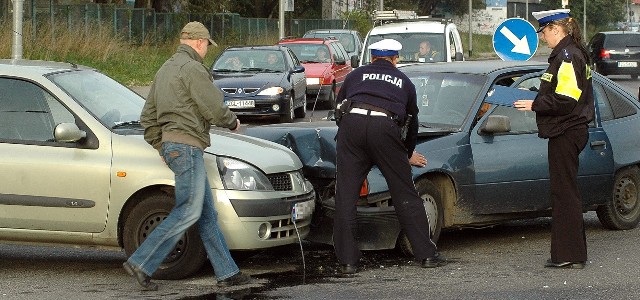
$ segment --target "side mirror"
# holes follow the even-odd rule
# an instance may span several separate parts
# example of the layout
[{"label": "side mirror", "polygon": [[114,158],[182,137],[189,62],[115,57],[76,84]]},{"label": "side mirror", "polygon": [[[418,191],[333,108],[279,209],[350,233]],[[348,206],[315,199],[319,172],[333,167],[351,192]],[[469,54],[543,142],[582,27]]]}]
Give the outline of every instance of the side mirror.
[{"label": "side mirror", "polygon": [[464,59],[464,57],[462,52],[456,52],[455,55],[455,61],[463,61]]},{"label": "side mirror", "polygon": [[336,65],[346,65],[346,61],[343,59],[336,59],[335,62]]},{"label": "side mirror", "polygon": [[350,61],[352,68],[356,68],[358,67],[359,59],[358,55],[353,55],[352,57],[351,55]]},{"label": "side mirror", "polygon": [[305,71],[305,68],[302,66],[296,66],[292,71],[292,73],[301,73]]},{"label": "side mirror", "polygon": [[501,115],[490,115],[481,126],[480,129],[481,132],[487,134],[505,133],[511,131],[510,125],[510,121],[509,117]]},{"label": "side mirror", "polygon": [[86,137],[86,132],[79,129],[76,124],[72,123],[61,123],[55,126],[54,132],[54,136],[55,140],[59,142],[72,143],[77,142],[82,139]]}]

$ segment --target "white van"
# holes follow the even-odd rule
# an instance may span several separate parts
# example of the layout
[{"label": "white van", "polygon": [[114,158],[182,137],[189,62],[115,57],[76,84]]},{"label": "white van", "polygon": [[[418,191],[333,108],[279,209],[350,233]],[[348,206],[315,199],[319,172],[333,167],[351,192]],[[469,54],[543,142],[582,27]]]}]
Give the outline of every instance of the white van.
[{"label": "white van", "polygon": [[[455,24],[448,19],[418,17],[414,15],[410,17],[397,16],[396,18],[387,18],[380,23],[385,23],[370,30],[365,39],[360,61],[359,66],[365,65],[370,63],[370,53],[368,46],[380,40],[390,38],[398,41],[404,46],[400,52],[400,58],[399,65],[414,63],[447,62],[464,60],[462,43],[459,33]],[[420,48],[420,44],[427,41],[431,44],[431,51],[436,51],[433,58],[427,59],[418,58],[417,54]],[[375,21],[382,21],[378,19]]]}]

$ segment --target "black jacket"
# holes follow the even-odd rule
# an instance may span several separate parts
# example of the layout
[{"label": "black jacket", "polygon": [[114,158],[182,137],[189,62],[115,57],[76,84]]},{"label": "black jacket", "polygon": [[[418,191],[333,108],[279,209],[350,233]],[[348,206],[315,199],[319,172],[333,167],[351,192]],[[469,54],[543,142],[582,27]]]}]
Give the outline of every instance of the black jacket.
[{"label": "black jacket", "polygon": [[382,108],[395,114],[398,118],[400,124],[404,124],[407,115],[412,115],[404,144],[408,152],[408,157],[411,156],[415,148],[417,139],[418,123],[417,117],[418,111],[415,86],[405,74],[400,71],[389,61],[382,59],[378,59],[372,63],[358,68],[348,74],[337,96],[337,103],[341,103],[345,99],[349,99],[353,102],[365,103]]},{"label": "black jacket", "polygon": [[536,116],[539,137],[544,138],[556,137],[564,133],[567,129],[582,127],[586,128],[594,117],[594,101],[590,67],[588,63],[588,59],[574,42],[571,36],[568,35],[559,42],[550,55],[548,61],[550,65],[541,78],[540,90],[532,105],[532,110],[536,112]]}]

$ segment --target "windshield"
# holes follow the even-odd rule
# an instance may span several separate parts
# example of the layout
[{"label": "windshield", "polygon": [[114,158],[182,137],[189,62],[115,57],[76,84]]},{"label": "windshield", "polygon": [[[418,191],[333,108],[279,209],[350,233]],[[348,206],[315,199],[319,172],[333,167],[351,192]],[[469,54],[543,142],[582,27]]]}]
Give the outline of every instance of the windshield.
[{"label": "windshield", "polygon": [[211,71],[220,73],[231,72],[284,72],[285,66],[283,52],[274,50],[245,49],[247,50],[229,50],[222,53],[216,60]]},{"label": "windshield", "polygon": [[122,123],[134,121],[139,121],[141,112],[145,101],[142,97],[116,81],[107,76],[96,71],[87,70],[58,73],[49,76],[49,79],[62,89],[89,112],[109,128]]},{"label": "windshield", "polygon": [[301,63],[325,63],[331,61],[328,47],[323,44],[286,44],[285,46],[291,49],[295,54]]},{"label": "windshield", "polygon": [[407,74],[416,87],[417,102],[419,110],[418,119],[422,127],[460,128],[462,125],[486,80],[485,76],[479,75],[452,73],[417,73],[415,74]]},{"label": "windshield", "polygon": [[[368,46],[383,39],[394,39],[402,44],[402,50],[400,51],[398,63],[424,62],[428,63],[446,61],[444,35],[441,33],[392,33],[388,34],[373,35],[368,37],[365,49],[368,49]],[[363,64],[370,64],[370,51],[365,51],[363,60]]]}]

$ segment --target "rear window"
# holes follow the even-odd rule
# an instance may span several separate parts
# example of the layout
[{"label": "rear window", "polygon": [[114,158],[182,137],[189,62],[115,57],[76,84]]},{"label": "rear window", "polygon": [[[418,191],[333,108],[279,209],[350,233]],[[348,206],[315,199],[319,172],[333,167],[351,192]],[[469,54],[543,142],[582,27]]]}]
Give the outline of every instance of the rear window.
[{"label": "rear window", "polygon": [[606,35],[604,45],[605,48],[619,48],[636,47],[640,47],[640,34],[614,34],[610,35]]}]

